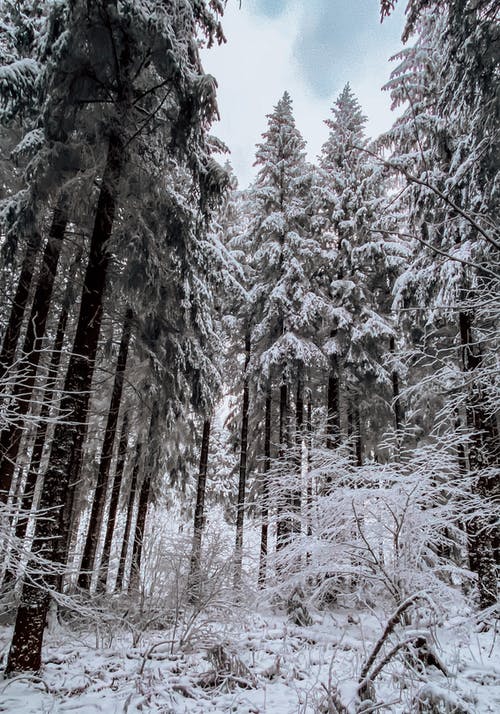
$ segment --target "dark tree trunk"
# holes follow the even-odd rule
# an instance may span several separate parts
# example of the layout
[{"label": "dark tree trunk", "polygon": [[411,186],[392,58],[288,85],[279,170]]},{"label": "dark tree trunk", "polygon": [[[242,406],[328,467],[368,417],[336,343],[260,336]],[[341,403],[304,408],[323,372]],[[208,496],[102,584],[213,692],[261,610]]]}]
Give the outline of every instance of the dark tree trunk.
[{"label": "dark tree trunk", "polygon": [[282,459],[285,455],[288,444],[288,386],[285,381],[280,387],[279,425],[279,455]]},{"label": "dark tree trunk", "polygon": [[272,400],[271,387],[269,387],[266,394],[265,408],[264,447],[264,459],[262,479],[261,496],[262,505],[261,510],[261,534],[260,553],[258,583],[260,587],[264,587],[266,579],[268,545],[269,487],[267,477],[271,463],[271,422]]},{"label": "dark tree trunk", "polygon": [[[312,536],[312,514],[313,494],[311,474],[311,462],[312,440],[312,407],[311,394],[309,394],[307,404],[306,432],[307,460],[307,479],[306,492],[307,514],[307,535]],[[308,552],[307,555],[307,562],[309,563],[312,555]]]},{"label": "dark tree trunk", "polygon": [[139,499],[132,552],[131,572],[129,582],[128,590],[138,590],[140,585],[140,573],[147,514],[149,503],[152,479],[155,474],[158,454],[158,434],[159,404],[155,402],[152,409],[148,435],[147,448],[147,452],[144,475],[139,495]]},{"label": "dark tree trunk", "polygon": [[118,454],[114,477],[111,489],[111,496],[102,556],[100,566],[100,571],[101,575],[100,580],[104,590],[108,572],[110,554],[112,541],[116,523],[116,519],[123,474],[127,455],[128,433],[128,412],[125,412],[122,423],[121,431],[118,448]]},{"label": "dark tree trunk", "polygon": [[300,374],[297,380],[296,407],[296,444],[301,446],[303,435],[304,411],[303,383]]},{"label": "dark tree trunk", "polygon": [[[393,369],[391,377],[392,381],[393,399],[392,401],[393,405],[394,415],[396,434],[399,435],[401,431],[403,418],[401,400],[400,396],[399,375],[397,371]],[[389,348],[392,355],[395,355],[395,338],[390,336],[390,341]]]},{"label": "dark tree trunk", "polygon": [[202,534],[205,517],[204,513],[209,446],[210,430],[210,419],[204,420],[202,440],[197,487],[196,501],[194,517],[194,522],[193,541],[190,565],[190,570],[188,584],[191,600],[195,601],[199,599],[201,587],[200,576],[201,578],[201,554]]},{"label": "dark tree trunk", "polygon": [[33,237],[28,242],[21,269],[4,337],[0,354],[0,380],[4,377],[7,371],[13,365],[17,345],[22,326],[25,310],[29,295],[39,244],[38,237]]},{"label": "dark tree trunk", "polygon": [[142,444],[139,440],[136,445],[135,456],[127,507],[126,523],[123,537],[115,590],[122,590],[124,581],[126,564],[132,526],[133,515],[135,503],[138,478],[141,464],[142,448]]},{"label": "dark tree trunk", "polygon": [[351,449],[356,466],[362,466],[363,460],[363,448],[360,411],[357,399],[357,395],[351,394],[350,403],[348,407],[348,434],[351,444]]},{"label": "dark tree trunk", "polygon": [[137,590],[140,583],[140,573],[147,513],[148,509],[151,485],[151,475],[149,469],[145,474],[140,490],[138,508],[134,536],[131,568],[131,572],[128,590]]},{"label": "dark tree trunk", "polygon": [[48,373],[46,388],[44,394],[44,400],[41,410],[33,447],[28,474],[21,503],[22,516],[18,520],[16,527],[16,537],[24,538],[28,522],[28,514],[32,506],[35,489],[44,448],[51,402],[53,398],[62,351],[68,317],[68,305],[64,303],[60,313]]},{"label": "dark tree trunk", "polygon": [[[82,295],[79,318],[65,382],[60,414],[65,420],[57,422],[40,500],[40,510],[52,509],[53,517],[37,519],[33,551],[62,568],[68,536],[69,524],[62,516],[54,514],[54,509],[63,510],[66,495],[79,476],[80,457],[86,432],[87,415],[101,324],[106,276],[110,260],[107,244],[110,238],[114,219],[116,199],[123,158],[123,144],[116,134],[110,137],[107,158],[98,201]],[[39,571],[24,582],[6,669],[7,673],[39,670],[41,662],[41,652],[45,622],[50,600],[50,592],[57,580],[53,573],[45,575]]]},{"label": "dark tree trunk", "polygon": [[[278,550],[284,547],[289,539],[291,531],[291,524],[290,517],[282,513],[290,507],[290,495],[288,489],[284,489],[283,493],[278,496],[277,505],[278,517],[276,537],[276,549]],[[288,386],[286,382],[283,382],[280,387],[279,424],[279,458],[284,461],[288,443]]]},{"label": "dark tree trunk", "polygon": [[326,444],[328,449],[334,449],[340,446],[340,381],[338,369],[338,364],[336,356],[332,355],[330,359],[330,370],[328,379],[327,396],[327,440]]},{"label": "dark tree trunk", "polygon": [[59,205],[54,211],[53,219],[44,253],[37,284],[29,317],[18,371],[19,375],[12,392],[12,422],[0,433],[0,494],[8,495],[23,433],[24,417],[29,411],[31,397],[35,384],[37,371],[40,358],[47,319],[50,307],[54,283],[67,221],[65,213]]},{"label": "dark tree trunk", "polygon": [[90,590],[92,576],[92,570],[95,565],[96,553],[103,519],[109,474],[112,458],[116,434],[116,430],[123,388],[124,376],[127,362],[133,315],[132,310],[128,308],[125,315],[116,367],[113,387],[101,451],[96,488],[95,490],[85,546],[81,566],[81,570],[79,578],[79,586],[84,589]]},{"label": "dark tree trunk", "polygon": [[240,586],[241,580],[244,521],[245,498],[247,467],[248,418],[249,406],[249,379],[248,370],[251,346],[249,333],[246,334],[245,341],[245,356],[242,411],[242,418],[240,448],[240,460],[236,526],[234,586],[235,590]]},{"label": "dark tree trunk", "polygon": [[[473,378],[470,385],[466,409],[467,424],[473,435],[469,444],[469,461],[470,469],[476,475],[475,493],[488,502],[498,499],[499,493],[498,479],[491,475],[484,476],[481,472],[489,467],[498,467],[499,455],[499,444],[495,420],[484,412],[484,400],[478,378]],[[469,563],[478,577],[479,602],[481,609],[485,609],[497,603],[497,567],[494,544],[498,537],[498,525],[481,516],[477,516],[468,523]],[[469,313],[462,312],[459,316],[459,323],[462,352],[463,371],[473,374],[482,365],[482,358],[479,348],[475,345],[472,333],[472,319]]]},{"label": "dark tree trunk", "polygon": [[[81,252],[78,252],[69,272],[65,293],[62,302],[62,306],[58,321],[51,357],[43,399],[43,403],[40,414],[31,457],[29,470],[21,507],[25,514],[32,506],[33,498],[45,444],[49,416],[56,386],[69,312],[74,300],[74,281],[81,258]],[[20,538],[24,537],[28,521],[27,517],[19,519],[15,534]]]},{"label": "dark tree trunk", "polygon": [[293,516],[293,521],[291,525],[292,532],[296,534],[300,533],[301,529],[300,517],[302,497],[301,488],[302,466],[302,444],[304,436],[303,430],[304,420],[303,383],[299,373],[297,381],[296,404],[296,472],[297,484],[294,488],[291,495],[291,505]]}]

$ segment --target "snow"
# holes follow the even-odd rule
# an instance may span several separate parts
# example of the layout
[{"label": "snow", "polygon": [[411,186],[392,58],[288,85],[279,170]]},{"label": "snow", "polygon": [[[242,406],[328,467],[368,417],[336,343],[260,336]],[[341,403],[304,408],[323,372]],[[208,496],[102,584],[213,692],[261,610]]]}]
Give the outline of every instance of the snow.
[{"label": "snow", "polygon": [[[313,626],[301,628],[291,625],[283,615],[271,611],[266,603],[260,603],[261,614],[251,609],[228,628],[227,623],[214,621],[208,640],[191,649],[172,648],[168,633],[158,630],[146,633],[136,648],[123,631],[101,631],[96,627],[96,634],[75,631],[74,625],[61,628],[47,635],[44,669],[39,676],[21,676],[0,682],[0,710],[15,714],[32,714],[44,712],[131,713],[144,711],[195,714],[224,712],[284,714],[317,712],[326,695],[325,687],[334,684],[348,712],[354,712],[357,681],[362,663],[383,630],[384,613],[338,609],[331,613],[315,613]],[[402,666],[402,660],[389,664],[375,682],[377,700],[384,705],[382,711],[398,713],[409,712],[411,700],[446,702],[446,707],[432,710],[478,714],[500,711],[500,652],[496,631],[477,632],[467,617],[455,616],[437,626],[434,638],[437,653],[448,671],[448,677],[430,667],[425,676]],[[201,676],[211,669],[209,649],[216,641],[249,667],[248,686],[231,686],[227,681],[214,688],[200,686]],[[2,627],[0,641],[4,652],[9,640],[9,628]]]}]

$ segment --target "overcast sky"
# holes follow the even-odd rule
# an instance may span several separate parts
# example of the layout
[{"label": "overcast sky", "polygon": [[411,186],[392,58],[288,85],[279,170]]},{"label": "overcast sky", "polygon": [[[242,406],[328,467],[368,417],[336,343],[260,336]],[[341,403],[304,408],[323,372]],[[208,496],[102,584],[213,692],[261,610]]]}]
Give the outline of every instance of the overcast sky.
[{"label": "overcast sky", "polygon": [[308,144],[309,159],[314,160],[328,132],[322,121],[329,116],[331,106],[345,84],[349,82],[369,120],[367,128],[369,135],[374,136],[389,128],[392,122],[389,95],[379,89],[388,79],[391,68],[388,58],[399,50],[404,18],[402,1],[392,17],[380,24],[378,0],[241,0],[241,10],[238,0],[229,0],[223,22],[227,43],[203,53],[204,69],[216,77],[219,86],[218,99],[221,121],[214,125],[213,133],[225,141],[231,150],[231,161],[243,188],[251,181],[256,171],[252,167],[256,145],[267,125],[266,117],[286,89],[292,97],[297,125]]}]

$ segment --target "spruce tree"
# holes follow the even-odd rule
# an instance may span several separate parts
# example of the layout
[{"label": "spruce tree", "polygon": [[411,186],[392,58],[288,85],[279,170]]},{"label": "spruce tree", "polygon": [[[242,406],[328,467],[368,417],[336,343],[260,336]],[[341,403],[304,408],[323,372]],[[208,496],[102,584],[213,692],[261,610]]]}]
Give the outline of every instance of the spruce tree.
[{"label": "spruce tree", "polygon": [[[300,373],[304,373],[323,362],[323,356],[316,342],[315,328],[324,309],[324,298],[318,290],[314,275],[322,254],[321,246],[313,234],[311,223],[312,211],[312,170],[305,158],[305,144],[295,124],[290,96],[286,91],[268,118],[268,126],[261,143],[257,146],[256,161],[259,170],[250,194],[252,218],[247,229],[250,262],[255,278],[249,295],[255,321],[251,336],[252,350],[251,369],[260,373],[263,394],[272,388],[273,382],[279,385],[280,405],[279,452],[283,455],[292,442],[290,408],[293,389]],[[287,493],[278,505],[278,544],[283,546],[298,527],[297,518],[291,515],[297,508],[297,494]]]},{"label": "spruce tree", "polygon": [[[491,219],[498,211],[495,183],[495,102],[491,71],[494,61],[483,49],[495,32],[490,2],[470,3],[466,2],[448,2],[440,15],[433,12],[434,3],[411,3],[405,36],[415,35],[415,45],[405,50],[389,84],[394,104],[406,109],[385,140],[395,150],[389,164],[408,181],[407,199],[414,249],[411,265],[398,282],[398,295],[408,304],[425,305],[426,310],[421,316],[423,333],[435,336],[424,345],[424,351],[431,357],[433,349],[446,350],[446,368],[436,370],[436,379],[442,379],[448,389],[452,373],[455,396],[450,410],[457,415],[463,414],[470,433],[468,452],[473,493],[483,500],[484,514],[466,520],[469,538],[470,565],[477,572],[480,606],[487,607],[496,600],[495,558],[498,536],[489,514],[498,492],[490,471],[498,465],[499,449],[494,403],[498,401],[495,386],[489,376],[496,349],[496,337],[491,327],[493,316],[498,308],[498,243]],[[464,461],[459,455],[457,466]]]},{"label": "spruce tree", "polygon": [[[93,114],[96,101],[109,108],[99,126],[105,129],[97,141],[107,147],[93,229],[79,317],[61,403],[61,414],[70,415],[76,426],[61,422],[56,427],[40,502],[41,508],[57,508],[59,515],[37,522],[34,545],[37,556],[53,563],[62,563],[69,531],[69,509],[62,508],[72,476],[80,470],[91,387],[103,309],[103,297],[111,259],[109,244],[119,201],[120,185],[127,173],[127,159],[140,132],[133,126],[137,97],[144,96],[152,117],[160,86],[171,99],[168,142],[171,152],[191,170],[202,206],[206,205],[207,195],[219,186],[208,156],[205,131],[215,108],[212,83],[202,72],[195,40],[198,30],[210,40],[221,34],[215,15],[203,4],[179,0],[171,7],[157,8],[154,24],[138,7],[138,12],[129,16],[128,7],[120,6],[113,0],[103,0],[89,8],[86,3],[73,3],[65,8],[63,41],[57,45],[57,53],[47,65],[42,86],[46,93],[43,111],[46,136],[63,143],[62,150],[71,151],[71,138],[78,139],[84,126],[97,128]],[[36,582],[25,580],[7,666],[7,672],[39,669],[41,659],[41,646],[53,577],[39,574]],[[144,57],[154,44],[153,64],[144,64]],[[44,171],[55,169],[55,157],[53,152]],[[88,82],[81,79],[89,75],[88,67],[92,68]]]},{"label": "spruce tree", "polygon": [[365,133],[366,118],[350,87],[346,85],[332,108],[332,117],[325,121],[330,131],[320,155],[320,170],[315,192],[318,227],[326,257],[324,272],[329,279],[324,286],[331,303],[323,327],[323,349],[329,362],[328,391],[328,419],[327,426],[329,446],[338,445],[340,425],[340,395],[344,402],[357,460],[361,461],[364,449],[360,422],[378,410],[390,382],[384,363],[384,354],[388,351],[390,339],[395,335],[390,313],[390,289],[397,260],[393,248],[393,242],[377,230],[382,227],[379,216],[384,201],[385,183],[380,165],[364,151],[369,143]]}]

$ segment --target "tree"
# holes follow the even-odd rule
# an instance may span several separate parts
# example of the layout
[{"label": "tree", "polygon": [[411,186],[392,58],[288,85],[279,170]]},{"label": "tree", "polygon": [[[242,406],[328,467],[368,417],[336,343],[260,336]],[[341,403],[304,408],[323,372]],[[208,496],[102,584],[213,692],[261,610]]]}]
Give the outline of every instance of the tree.
[{"label": "tree", "polygon": [[[131,22],[126,8],[118,7],[114,0],[104,0],[93,5],[90,12],[86,3],[75,3],[67,7],[64,39],[46,72],[43,85],[47,90],[44,110],[45,132],[59,140],[71,130],[67,118],[78,126],[93,121],[93,102],[107,99],[102,87],[113,99],[104,123],[107,152],[97,204],[78,322],[61,403],[61,414],[70,414],[75,426],[61,422],[56,427],[39,507],[61,509],[73,472],[78,472],[81,461],[90,393],[103,309],[103,298],[110,261],[109,244],[119,196],[119,185],[127,170],[127,149],[145,127],[143,120],[133,130],[137,92],[150,101],[159,100],[158,112],[162,105],[158,92],[163,88],[163,103],[172,95],[169,136],[171,153],[193,169],[202,206],[206,204],[207,192],[219,189],[206,150],[205,128],[214,112],[213,85],[203,74],[194,42],[198,29],[211,41],[215,35],[221,36],[215,15],[203,4],[180,0],[171,8],[157,8],[156,22],[152,25],[139,11]],[[52,578],[38,575],[35,582],[25,580],[6,671],[36,670],[40,667],[41,648]],[[53,563],[60,562],[68,531],[66,508],[59,516],[37,521],[34,545],[36,555]],[[154,43],[155,49],[153,65],[145,64],[144,58]]]},{"label": "tree", "polygon": [[363,457],[361,403],[367,404],[372,415],[379,411],[390,380],[384,365],[384,355],[395,333],[390,312],[390,289],[398,263],[393,241],[377,231],[385,226],[379,217],[385,197],[385,181],[381,168],[374,159],[362,150],[368,146],[365,130],[366,118],[350,87],[346,85],[332,108],[332,117],[325,121],[331,132],[321,150],[319,178],[315,188],[315,198],[318,228],[327,258],[323,270],[326,293],[329,297],[328,309],[325,313],[322,346],[329,363],[327,399],[328,405],[327,434],[330,448],[340,443],[340,396],[342,391],[347,406],[348,427],[354,440],[354,449],[358,463]]},{"label": "tree", "polygon": [[90,519],[82,562],[79,583],[82,588],[90,589],[93,566],[95,562],[99,535],[102,525],[109,473],[111,464],[122,394],[130,340],[131,336],[133,315],[132,310],[127,308],[124,319],[114,381],[104,435],[95,492],[93,499]]},{"label": "tree", "polygon": [[[257,148],[256,161],[259,171],[251,192],[252,216],[248,229],[250,261],[255,278],[250,294],[250,300],[255,318],[251,341],[254,346],[251,369],[260,373],[264,394],[276,379],[280,388],[280,408],[279,451],[284,452],[290,440],[289,405],[291,388],[298,374],[323,363],[323,357],[315,341],[315,327],[324,307],[324,300],[314,280],[314,273],[321,255],[321,247],[312,232],[310,222],[312,213],[311,198],[312,172],[305,159],[305,144],[295,124],[290,96],[286,92],[268,117],[268,128]],[[291,518],[278,517],[278,541],[281,546],[288,539],[294,528]],[[292,494],[284,495],[281,509],[292,500],[298,505]]]},{"label": "tree", "polygon": [[[494,414],[495,388],[489,376],[496,339],[490,327],[494,312],[498,309],[498,281],[495,275],[498,264],[498,248],[490,217],[498,211],[493,165],[496,149],[493,136],[495,121],[495,99],[489,71],[491,59],[482,50],[494,31],[490,3],[449,2],[439,16],[432,12],[433,3],[411,3],[405,35],[417,34],[415,46],[405,51],[389,85],[395,105],[407,107],[387,138],[395,151],[389,163],[408,180],[410,188],[407,194],[412,232],[417,245],[411,265],[398,282],[398,295],[410,305],[415,298],[427,308],[421,319],[426,334],[438,325],[442,330],[434,332],[440,351],[447,350],[446,368],[436,371],[435,377],[452,385],[456,396],[450,408],[464,415],[472,437],[468,445],[469,466],[475,477],[473,489],[484,501],[484,509],[496,496],[496,488],[491,477],[491,469],[499,464],[498,435]],[[495,528],[476,512],[475,518],[467,519],[471,567],[477,572],[480,604],[484,609],[496,601]],[[461,355],[457,353],[456,344],[460,344]],[[424,352],[431,354],[427,343]]]},{"label": "tree", "polygon": [[[0,494],[6,499],[8,495],[20,444],[25,416],[29,410],[31,397],[35,384],[47,319],[49,312],[54,283],[67,221],[65,205],[61,202],[55,209],[47,242],[42,259],[42,263],[33,299],[22,349],[22,356],[18,363],[19,376],[12,390],[11,399],[13,404],[10,408],[13,413],[9,424],[0,432]],[[7,366],[8,357],[3,365]]]},{"label": "tree", "polygon": [[245,497],[247,474],[248,427],[249,423],[249,378],[248,371],[250,360],[251,351],[250,334],[245,335],[245,357],[241,425],[240,454],[237,507],[235,554],[235,561],[234,584],[236,590],[239,586],[241,581],[242,554],[243,542]]},{"label": "tree", "polygon": [[205,503],[207,470],[208,464],[209,444],[211,424],[211,418],[206,418],[203,423],[203,430],[201,444],[200,458],[196,492],[196,501],[194,514],[193,541],[190,564],[189,581],[188,585],[192,602],[196,602],[200,597],[202,585],[201,580],[201,557],[202,535],[205,517]]}]

